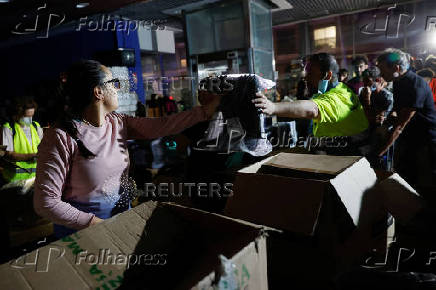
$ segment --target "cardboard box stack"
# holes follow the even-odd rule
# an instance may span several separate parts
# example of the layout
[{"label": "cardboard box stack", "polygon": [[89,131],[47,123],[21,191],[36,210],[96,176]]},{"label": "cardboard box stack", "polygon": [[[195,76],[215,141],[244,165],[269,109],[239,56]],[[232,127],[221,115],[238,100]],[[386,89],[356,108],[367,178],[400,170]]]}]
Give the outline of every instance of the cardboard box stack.
[{"label": "cardboard box stack", "polygon": [[280,288],[280,283],[286,280],[289,286],[298,289],[318,289],[325,287],[335,270],[335,247],[347,238],[354,229],[359,219],[361,200],[365,191],[376,184],[377,176],[365,158],[353,156],[349,157],[284,153],[280,153],[239,171],[233,187],[234,195],[229,198],[225,211],[225,215],[286,231],[284,235],[271,235],[268,239],[268,279],[272,289]]},{"label": "cardboard box stack", "polygon": [[101,223],[64,238],[0,267],[0,289],[226,289],[327,289],[335,268],[334,248],[346,239],[358,223],[365,191],[377,185],[384,190],[403,190],[417,194],[399,175],[382,172],[375,173],[365,158],[352,156],[344,157],[301,154],[280,153],[241,170],[237,174],[233,188],[234,193],[227,203],[224,216],[169,203],[147,202]]},{"label": "cardboard box stack", "polygon": [[266,238],[261,227],[226,217],[168,203],[160,204],[153,202],[148,202],[99,224],[57,241],[8,263],[0,266],[0,289],[114,289],[118,288],[125,289],[213,289],[214,285],[222,289],[267,289],[266,254]]}]

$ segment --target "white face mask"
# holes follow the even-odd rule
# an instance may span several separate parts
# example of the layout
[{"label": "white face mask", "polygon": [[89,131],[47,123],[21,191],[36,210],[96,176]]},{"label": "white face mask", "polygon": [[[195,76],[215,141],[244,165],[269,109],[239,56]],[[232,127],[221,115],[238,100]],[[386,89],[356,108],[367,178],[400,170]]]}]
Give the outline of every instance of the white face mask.
[{"label": "white face mask", "polygon": [[20,119],[20,123],[22,123],[26,125],[31,125],[32,123],[32,117],[23,117]]}]

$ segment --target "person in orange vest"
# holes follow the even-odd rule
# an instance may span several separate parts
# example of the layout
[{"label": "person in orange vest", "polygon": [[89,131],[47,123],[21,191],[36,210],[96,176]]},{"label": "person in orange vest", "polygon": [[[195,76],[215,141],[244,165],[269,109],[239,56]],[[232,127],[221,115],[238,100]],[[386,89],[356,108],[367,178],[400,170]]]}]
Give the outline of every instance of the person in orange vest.
[{"label": "person in orange vest", "polygon": [[429,85],[432,91],[434,103],[436,108],[436,82],[435,73],[432,69],[428,68],[425,68],[418,71],[417,74],[426,80],[426,81]]},{"label": "person in orange vest", "polygon": [[28,179],[35,177],[36,167],[36,158],[37,148],[43,136],[43,131],[41,127],[37,122],[33,121],[33,117],[37,108],[36,102],[29,96],[25,96],[14,99],[12,108],[10,121],[2,125],[1,144],[6,146],[5,158],[15,164],[15,168],[12,166],[5,167],[2,173],[3,178],[6,183]]},{"label": "person in orange vest", "polygon": [[433,72],[433,78],[430,80],[429,85],[431,87],[435,104],[436,107],[436,56],[435,56],[431,54],[425,59],[424,66],[422,67],[429,69]]}]

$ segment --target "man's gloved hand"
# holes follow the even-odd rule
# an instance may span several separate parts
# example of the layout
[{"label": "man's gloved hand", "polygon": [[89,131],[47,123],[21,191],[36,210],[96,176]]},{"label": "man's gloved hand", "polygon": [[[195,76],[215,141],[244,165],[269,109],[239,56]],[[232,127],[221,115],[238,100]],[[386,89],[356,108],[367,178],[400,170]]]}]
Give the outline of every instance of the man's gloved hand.
[{"label": "man's gloved hand", "polygon": [[266,96],[259,92],[255,94],[258,98],[252,100],[252,101],[255,105],[257,108],[261,109],[262,113],[264,113],[268,115],[272,115],[275,114],[276,108],[275,109],[275,104],[269,100],[268,100]]}]

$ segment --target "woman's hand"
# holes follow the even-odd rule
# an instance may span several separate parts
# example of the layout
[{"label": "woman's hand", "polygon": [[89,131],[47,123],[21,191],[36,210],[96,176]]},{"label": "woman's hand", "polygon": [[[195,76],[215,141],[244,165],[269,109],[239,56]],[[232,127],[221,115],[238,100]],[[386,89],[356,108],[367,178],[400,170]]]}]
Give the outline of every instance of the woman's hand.
[{"label": "woman's hand", "polygon": [[208,119],[212,118],[212,117],[216,111],[221,101],[221,95],[214,94],[207,92],[200,92],[199,95],[199,101],[203,108],[206,114]]},{"label": "woman's hand", "polygon": [[272,115],[275,114],[276,110],[275,104],[269,100],[268,100],[266,96],[261,93],[257,93],[256,96],[259,97],[251,101],[256,105],[256,107],[261,109],[262,113],[264,113],[268,115]]},{"label": "woman's hand", "polygon": [[90,226],[95,225],[104,221],[104,220],[99,218],[96,216],[94,216],[91,220],[91,221],[89,225]]}]

